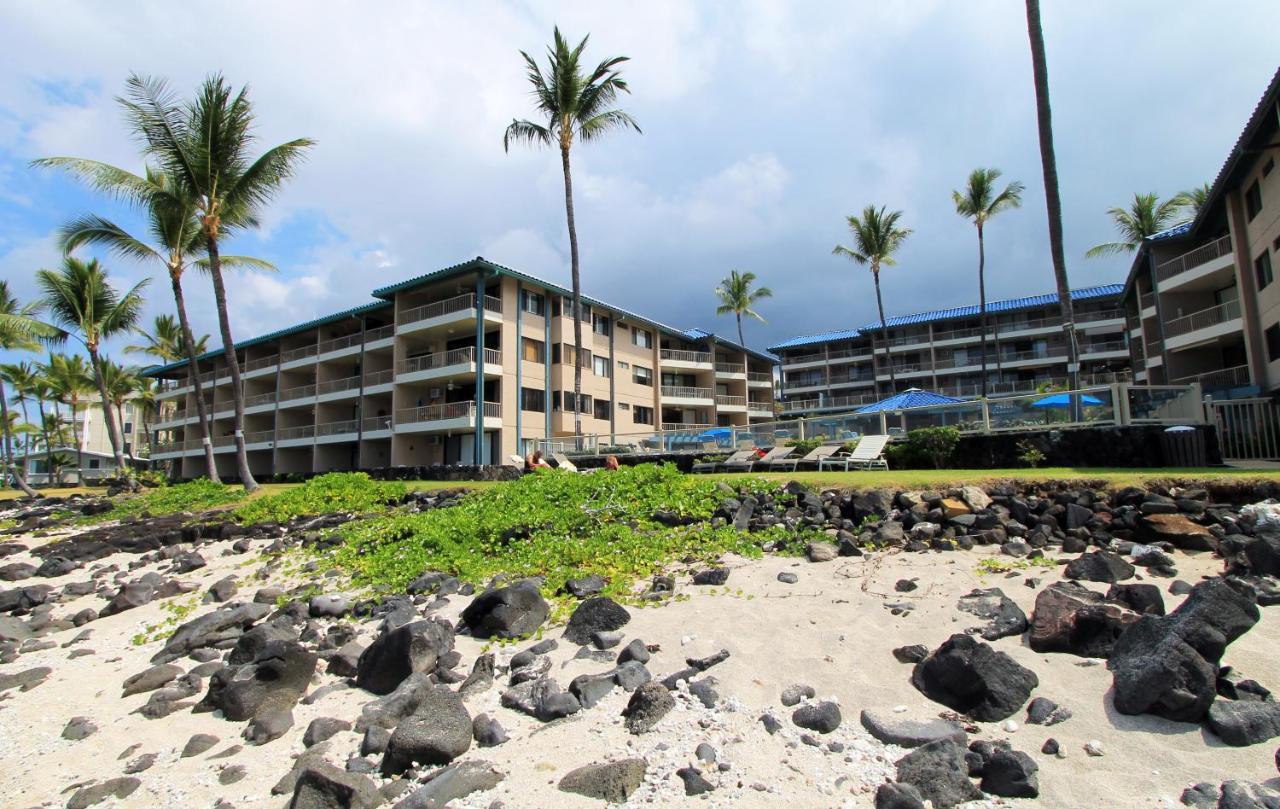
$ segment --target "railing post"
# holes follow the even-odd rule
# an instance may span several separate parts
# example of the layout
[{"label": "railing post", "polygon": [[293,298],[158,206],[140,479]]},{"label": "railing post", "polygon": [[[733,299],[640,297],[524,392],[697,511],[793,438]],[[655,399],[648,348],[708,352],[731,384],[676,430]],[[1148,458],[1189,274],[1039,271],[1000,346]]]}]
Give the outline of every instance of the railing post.
[{"label": "railing post", "polygon": [[804,441],[805,439],[805,419],[800,418],[797,420],[798,428],[798,434],[799,440]]},{"label": "railing post", "polygon": [[880,429],[880,435],[888,435],[887,415],[882,409],[879,413]]},{"label": "railing post", "polygon": [[982,414],[983,430],[984,434],[989,434],[991,431],[991,424],[989,403],[989,399],[983,397],[979,399]]},{"label": "railing post", "polygon": [[1128,383],[1112,383],[1111,388],[1114,415],[1117,425],[1126,426],[1132,423],[1131,405],[1128,394],[1129,388]]}]

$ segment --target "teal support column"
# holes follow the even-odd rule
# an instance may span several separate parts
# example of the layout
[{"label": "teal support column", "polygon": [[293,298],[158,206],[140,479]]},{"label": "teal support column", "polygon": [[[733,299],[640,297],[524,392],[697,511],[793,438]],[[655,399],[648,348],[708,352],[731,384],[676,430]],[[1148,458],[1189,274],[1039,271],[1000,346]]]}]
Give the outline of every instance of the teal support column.
[{"label": "teal support column", "polygon": [[485,329],[484,310],[484,296],[485,292],[483,272],[478,272],[476,278],[475,292],[476,328],[476,382],[475,405],[476,410],[474,440],[474,463],[478,466],[483,464],[484,414],[484,387],[485,383],[484,362],[484,333]]},{"label": "teal support column", "polygon": [[543,309],[544,325],[544,416],[545,424],[544,441],[549,442],[552,435],[552,411],[551,398],[552,394],[551,385],[552,374],[551,329],[551,317],[550,296],[544,293],[544,305]]},{"label": "teal support column", "polygon": [[523,401],[522,375],[523,353],[523,286],[522,281],[517,281],[516,288],[516,320],[515,357],[516,379],[515,389],[516,401],[516,424],[517,452],[524,456],[522,441],[522,423]]},{"label": "teal support column", "polygon": [[616,330],[617,323],[611,319],[609,325],[609,360],[610,420],[610,444],[616,446],[617,442],[616,435],[616,415],[617,411],[616,390],[616,365],[614,337]]}]

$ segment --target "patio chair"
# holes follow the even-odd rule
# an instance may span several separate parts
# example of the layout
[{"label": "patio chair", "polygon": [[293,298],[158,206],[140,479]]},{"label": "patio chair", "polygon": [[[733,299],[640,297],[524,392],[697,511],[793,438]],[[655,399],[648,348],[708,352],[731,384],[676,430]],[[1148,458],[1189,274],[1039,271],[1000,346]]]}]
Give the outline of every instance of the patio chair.
[{"label": "patio chair", "polygon": [[519,455],[513,454],[508,457],[511,464],[524,470],[525,464],[525,459]]},{"label": "patio chair", "polygon": [[552,454],[552,458],[556,463],[558,469],[562,469],[571,472],[579,472],[580,470],[562,453],[557,452]]},{"label": "patio chair", "polygon": [[741,462],[732,464],[725,462],[724,471],[729,472],[744,472],[753,471],[757,465],[767,465],[778,459],[783,458],[793,453],[796,448],[787,446],[775,446],[762,457],[751,457]]},{"label": "patio chair", "polygon": [[797,471],[800,464],[812,464],[820,468],[821,461],[833,455],[840,450],[841,444],[822,444],[815,448],[803,457],[790,456],[773,461],[769,465],[770,471],[776,471],[788,469],[792,471]]},{"label": "patio chair", "polygon": [[878,468],[887,470],[888,466],[883,457],[884,450],[890,440],[890,436],[884,435],[862,437],[851,454],[844,456],[830,456],[819,461],[819,471],[828,468],[842,468],[845,472],[851,469],[865,469]]},{"label": "patio chair", "polygon": [[726,466],[730,463],[740,463],[756,457],[756,452],[754,448],[737,451],[725,459],[717,461],[706,461],[694,463],[690,470],[695,473],[709,473]]}]

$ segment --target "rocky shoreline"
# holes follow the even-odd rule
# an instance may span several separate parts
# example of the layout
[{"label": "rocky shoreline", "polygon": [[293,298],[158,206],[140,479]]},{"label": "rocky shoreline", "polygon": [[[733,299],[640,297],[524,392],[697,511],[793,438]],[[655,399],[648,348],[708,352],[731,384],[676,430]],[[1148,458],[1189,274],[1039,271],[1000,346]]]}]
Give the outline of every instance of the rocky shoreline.
[{"label": "rocky shoreline", "polygon": [[[598,596],[603,581],[571,581],[563,620],[534,580],[500,581],[481,591],[442,572],[424,571],[404,592],[374,601],[350,590],[320,556],[287,553],[300,547],[322,552],[347,514],[307,517],[285,525],[240,526],[214,514],[144,518],[77,532],[52,517],[56,509],[104,510],[100,500],[17,507],[0,516],[17,521],[0,546],[0,788],[13,806],[173,805],[346,807],[670,805],[692,800],[715,806],[873,806],[885,809],[1006,806],[1029,798],[1044,806],[1280,807],[1272,740],[1280,734],[1280,711],[1267,688],[1280,634],[1265,608],[1280,602],[1280,530],[1276,509],[1251,505],[1277,493],[1273,484],[1106,489],[1081,483],[994,484],[933,492],[811,492],[793,483],[761,496],[725,488],[713,522],[760,534],[765,558],[728,557],[712,568],[676,564],[622,605]],[[401,509],[448,508],[461,493],[410,494]]]}]

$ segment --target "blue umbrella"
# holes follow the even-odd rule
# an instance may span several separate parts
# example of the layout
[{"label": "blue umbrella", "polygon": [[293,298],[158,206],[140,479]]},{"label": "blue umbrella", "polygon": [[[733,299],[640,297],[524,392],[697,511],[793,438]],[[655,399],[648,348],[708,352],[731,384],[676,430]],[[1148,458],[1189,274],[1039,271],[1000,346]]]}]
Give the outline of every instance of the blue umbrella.
[{"label": "blue umbrella", "polygon": [[863,414],[878,413],[884,411],[895,411],[928,406],[959,403],[963,400],[915,388],[911,388],[903,392],[874,403],[862,407],[856,410],[855,414]]},{"label": "blue umbrella", "polygon": [[717,440],[723,438],[730,438],[733,431],[729,428],[713,428],[703,432],[695,437],[699,440]]},{"label": "blue umbrella", "polygon": [[[1034,402],[1029,406],[1039,408],[1066,408],[1071,406],[1073,394],[1063,393],[1057,393]],[[1075,394],[1075,396],[1083,406],[1095,406],[1103,404],[1102,400],[1087,394]]]}]

